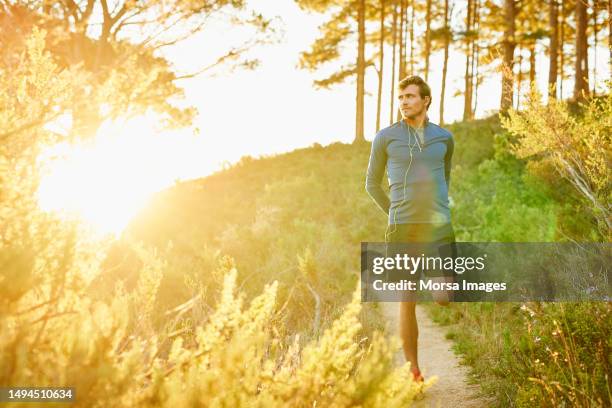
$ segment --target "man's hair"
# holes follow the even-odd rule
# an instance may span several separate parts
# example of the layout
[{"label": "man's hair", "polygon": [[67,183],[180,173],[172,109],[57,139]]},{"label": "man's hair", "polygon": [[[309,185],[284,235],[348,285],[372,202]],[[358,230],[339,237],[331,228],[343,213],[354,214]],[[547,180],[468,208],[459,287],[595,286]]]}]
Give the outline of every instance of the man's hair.
[{"label": "man's hair", "polygon": [[398,89],[402,90],[411,85],[418,85],[419,89],[420,98],[429,97],[429,102],[427,105],[427,109],[431,105],[432,99],[431,94],[431,90],[428,84],[420,77],[416,75],[412,75],[404,78],[398,84]]}]

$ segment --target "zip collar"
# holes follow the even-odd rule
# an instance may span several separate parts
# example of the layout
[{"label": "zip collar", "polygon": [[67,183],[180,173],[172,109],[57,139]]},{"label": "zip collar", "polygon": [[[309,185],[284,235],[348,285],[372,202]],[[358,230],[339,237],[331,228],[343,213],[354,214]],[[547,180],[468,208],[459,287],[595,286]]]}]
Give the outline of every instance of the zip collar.
[{"label": "zip collar", "polygon": [[[426,129],[428,126],[430,122],[428,116],[426,115],[422,125],[422,129]],[[401,121],[401,122],[404,127],[413,129],[414,130],[418,129],[414,127],[410,125],[409,126],[403,118]]]},{"label": "zip collar", "polygon": [[[426,130],[429,124],[428,116],[426,116],[424,120],[421,128],[416,128],[412,126],[407,124],[403,118],[401,121],[402,125],[402,129],[405,129],[407,133],[416,139],[419,151],[421,151],[429,144],[427,140],[426,134]],[[421,141],[420,133],[420,129],[422,129],[422,134],[423,140]]]},{"label": "zip collar", "polygon": [[[423,123],[423,137],[424,139],[422,145],[419,139],[417,134],[418,143],[420,148],[423,149],[432,144],[441,141],[445,141],[446,139],[445,137],[438,134],[429,126],[430,122],[428,116],[426,116]],[[406,132],[414,134],[417,133],[417,129],[409,125],[402,118],[400,126],[403,130],[404,128]],[[427,136],[429,133],[429,141]],[[434,132],[434,134],[431,133]]]}]

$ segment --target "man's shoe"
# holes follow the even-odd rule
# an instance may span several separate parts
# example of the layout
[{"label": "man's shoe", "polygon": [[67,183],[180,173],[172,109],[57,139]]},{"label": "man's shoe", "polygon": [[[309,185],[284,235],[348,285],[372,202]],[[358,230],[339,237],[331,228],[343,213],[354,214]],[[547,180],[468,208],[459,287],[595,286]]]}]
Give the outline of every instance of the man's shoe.
[{"label": "man's shoe", "polygon": [[419,369],[413,369],[415,370],[411,370],[413,382],[424,382],[424,378],[421,373]]}]

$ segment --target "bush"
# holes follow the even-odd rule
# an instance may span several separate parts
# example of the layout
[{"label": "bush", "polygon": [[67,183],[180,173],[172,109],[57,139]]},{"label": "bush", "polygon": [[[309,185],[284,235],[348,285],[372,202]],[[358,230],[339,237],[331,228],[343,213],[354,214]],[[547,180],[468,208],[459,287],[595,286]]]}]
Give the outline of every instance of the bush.
[{"label": "bush", "polygon": [[530,171],[543,173],[546,179],[552,178],[546,173],[553,169],[555,173],[567,181],[573,188],[583,203],[582,208],[590,213],[595,220],[602,237],[609,241],[612,236],[612,221],[609,204],[612,199],[612,184],[610,180],[609,162],[612,155],[612,94],[608,94],[606,98],[592,99],[582,106],[582,112],[578,115],[571,115],[566,102],[553,99],[545,106],[536,88],[533,86],[527,102],[526,110],[519,112],[510,109],[507,118],[502,118],[502,124],[516,139],[511,150],[518,158],[528,158]]},{"label": "bush", "polygon": [[452,210],[457,239],[461,241],[496,242],[539,242],[553,240],[555,233],[555,203],[539,190],[536,182],[523,174],[521,164],[513,160],[506,162],[494,160],[485,160],[474,170],[459,168],[453,175],[453,191],[452,195],[455,205]]}]

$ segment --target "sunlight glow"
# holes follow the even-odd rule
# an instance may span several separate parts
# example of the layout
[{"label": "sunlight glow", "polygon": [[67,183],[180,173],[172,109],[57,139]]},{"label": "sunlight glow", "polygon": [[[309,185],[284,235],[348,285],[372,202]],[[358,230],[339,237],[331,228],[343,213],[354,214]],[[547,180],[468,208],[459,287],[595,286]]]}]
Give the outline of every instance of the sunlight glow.
[{"label": "sunlight glow", "polygon": [[81,218],[101,233],[119,235],[138,211],[142,208],[153,193],[172,185],[175,181],[193,176],[185,165],[194,162],[193,151],[197,146],[195,135],[178,134],[174,132],[161,132],[155,128],[156,119],[146,116],[126,121],[104,123],[93,140],[76,144],[63,143],[49,148],[42,159],[46,169],[38,190],[39,204],[43,210],[56,212],[67,218]]}]

